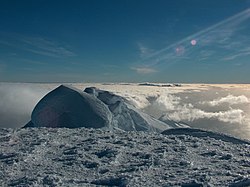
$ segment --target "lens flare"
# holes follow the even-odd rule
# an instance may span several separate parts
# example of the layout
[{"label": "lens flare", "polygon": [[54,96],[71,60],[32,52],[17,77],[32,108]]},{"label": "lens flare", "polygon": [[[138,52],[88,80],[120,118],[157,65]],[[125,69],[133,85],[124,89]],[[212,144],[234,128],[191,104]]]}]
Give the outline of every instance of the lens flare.
[{"label": "lens flare", "polygon": [[184,54],[185,50],[186,49],[182,46],[179,46],[175,48],[175,51],[177,55],[181,55]]},{"label": "lens flare", "polygon": [[191,45],[193,45],[193,46],[197,44],[197,42],[194,38],[192,41],[191,39],[191,43],[190,41]]}]

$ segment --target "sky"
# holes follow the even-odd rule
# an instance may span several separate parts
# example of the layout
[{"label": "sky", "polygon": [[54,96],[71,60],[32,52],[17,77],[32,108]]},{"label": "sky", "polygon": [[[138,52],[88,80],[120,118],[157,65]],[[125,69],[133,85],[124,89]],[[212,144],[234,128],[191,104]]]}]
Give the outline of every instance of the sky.
[{"label": "sky", "polygon": [[69,1],[43,0],[1,0],[0,5],[0,82],[153,82],[208,83],[250,83],[250,0],[245,0],[130,0],[108,0],[104,1],[98,0],[73,0]]}]

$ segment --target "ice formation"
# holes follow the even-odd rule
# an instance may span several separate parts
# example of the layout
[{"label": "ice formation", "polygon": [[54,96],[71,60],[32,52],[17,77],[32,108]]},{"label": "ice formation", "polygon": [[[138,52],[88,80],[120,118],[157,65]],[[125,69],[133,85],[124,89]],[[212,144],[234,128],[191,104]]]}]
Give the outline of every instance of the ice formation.
[{"label": "ice formation", "polygon": [[106,127],[110,125],[112,119],[112,115],[107,106],[102,102],[98,99],[84,92],[82,92],[72,87],[62,85],[49,93],[43,98],[39,102],[35,107],[33,111],[31,117],[31,121],[24,127],[65,127],[69,128],[86,127],[97,128]]},{"label": "ice formation", "polygon": [[31,121],[24,127],[55,127],[78,128],[78,127],[95,128],[121,129],[127,131],[138,131],[159,132],[171,128],[179,127],[176,122],[170,121],[166,123],[156,119],[144,113],[138,109],[130,102],[124,98],[107,91],[102,90],[92,87],[87,88],[83,91],[64,85],[62,85],[49,93],[43,98],[39,102],[34,109],[31,116]]}]

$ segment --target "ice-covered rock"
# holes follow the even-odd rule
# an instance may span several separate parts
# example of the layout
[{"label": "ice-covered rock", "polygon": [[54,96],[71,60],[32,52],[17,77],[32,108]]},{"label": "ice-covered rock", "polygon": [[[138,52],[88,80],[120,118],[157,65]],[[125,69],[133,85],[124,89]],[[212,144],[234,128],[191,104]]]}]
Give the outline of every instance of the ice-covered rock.
[{"label": "ice-covered rock", "polygon": [[39,102],[34,109],[32,113],[31,120],[25,127],[56,127],[79,128],[77,127],[96,128],[121,129],[127,131],[137,131],[160,132],[170,128],[177,128],[176,123],[172,121],[167,123],[163,122],[152,117],[136,108],[133,104],[126,99],[113,93],[104,90],[100,90],[94,87],[87,88],[83,91],[67,86],[62,85],[49,93],[43,98]]},{"label": "ice-covered rock", "polygon": [[41,99],[34,109],[31,116],[31,121],[24,127],[59,127],[76,128],[81,127],[98,128],[107,127],[111,124],[112,120],[112,115],[110,111],[106,105],[98,99],[89,94],[83,92],[74,88],[62,85],[57,88],[49,93]]},{"label": "ice-covered rock", "polygon": [[113,115],[113,123],[117,128],[128,131],[149,131],[149,132],[153,131],[160,132],[169,128],[171,128],[171,126],[148,115],[139,110],[131,103],[126,99],[120,96],[114,94],[110,92],[102,90],[100,90],[94,87],[89,87],[84,90],[84,92],[88,93],[96,97],[108,106],[109,109]]},{"label": "ice-covered rock", "polygon": [[213,139],[220,140],[225,142],[229,142],[235,144],[243,144],[250,145],[250,142],[247,140],[242,140],[229,135],[224,134],[216,132],[205,130],[193,128],[177,128],[173,129],[169,129],[162,132],[161,134],[168,135],[185,135],[200,138],[206,138],[208,137]]},{"label": "ice-covered rock", "polygon": [[169,125],[173,128],[188,128],[191,127],[187,124],[183,122],[177,122],[173,120],[172,120],[168,117],[165,115],[164,115],[160,117],[159,120]]}]

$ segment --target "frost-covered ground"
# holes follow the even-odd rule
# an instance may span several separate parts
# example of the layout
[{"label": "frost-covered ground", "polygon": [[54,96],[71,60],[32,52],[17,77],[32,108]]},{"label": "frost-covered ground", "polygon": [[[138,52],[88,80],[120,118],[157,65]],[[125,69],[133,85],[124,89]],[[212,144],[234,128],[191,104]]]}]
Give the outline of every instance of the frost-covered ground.
[{"label": "frost-covered ground", "polygon": [[1,186],[96,186],[102,185],[113,186],[250,186],[250,143],[248,142],[224,135],[192,129],[173,129],[165,132],[165,134],[138,132],[126,132],[118,130],[110,131],[106,131],[99,129],[72,129],[29,128],[20,130],[6,129],[0,129],[0,182]]}]

